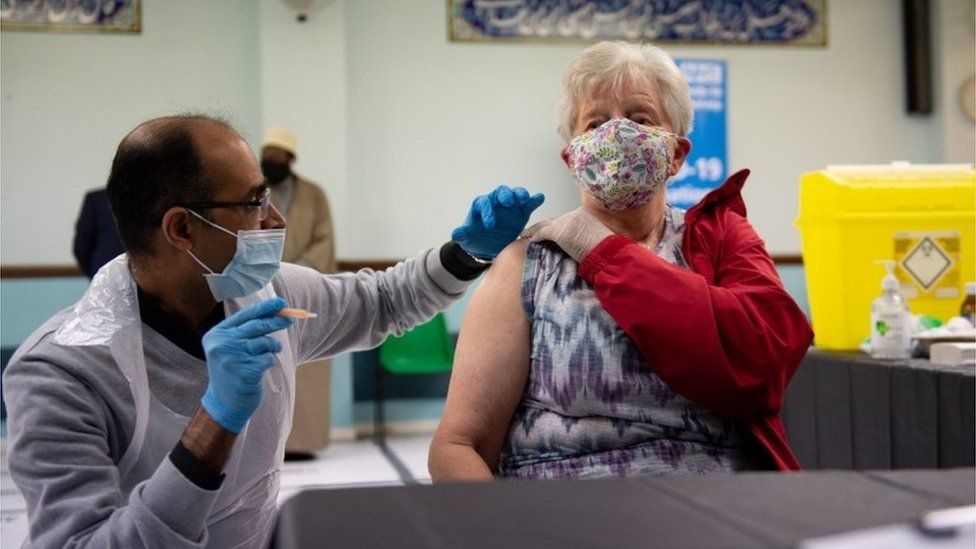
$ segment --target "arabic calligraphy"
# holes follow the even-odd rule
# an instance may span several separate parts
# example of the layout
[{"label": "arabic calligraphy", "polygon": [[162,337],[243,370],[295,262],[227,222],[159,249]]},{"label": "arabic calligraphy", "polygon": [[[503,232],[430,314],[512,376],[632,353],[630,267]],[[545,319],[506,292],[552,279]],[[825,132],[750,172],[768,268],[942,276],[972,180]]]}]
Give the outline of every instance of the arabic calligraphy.
[{"label": "arabic calligraphy", "polygon": [[743,43],[775,43],[788,42],[823,43],[825,34],[823,17],[825,0],[452,0],[452,38],[463,40],[522,39],[574,39],[591,40],[613,38],[632,40],[660,41]]},{"label": "arabic calligraphy", "polygon": [[88,28],[92,30],[112,30],[138,32],[139,18],[139,0],[0,0],[0,18],[4,29],[31,28],[55,29],[69,27],[73,30]]}]

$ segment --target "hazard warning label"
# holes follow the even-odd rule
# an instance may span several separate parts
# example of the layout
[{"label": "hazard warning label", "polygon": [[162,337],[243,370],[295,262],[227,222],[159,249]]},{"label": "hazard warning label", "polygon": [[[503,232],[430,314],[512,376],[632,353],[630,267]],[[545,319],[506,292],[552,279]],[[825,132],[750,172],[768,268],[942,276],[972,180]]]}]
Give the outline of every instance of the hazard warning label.
[{"label": "hazard warning label", "polygon": [[901,292],[908,298],[914,298],[922,295],[939,298],[958,298],[960,283],[959,276],[960,234],[955,231],[936,232],[900,232],[894,234],[894,253],[897,266],[896,275],[901,282]]}]

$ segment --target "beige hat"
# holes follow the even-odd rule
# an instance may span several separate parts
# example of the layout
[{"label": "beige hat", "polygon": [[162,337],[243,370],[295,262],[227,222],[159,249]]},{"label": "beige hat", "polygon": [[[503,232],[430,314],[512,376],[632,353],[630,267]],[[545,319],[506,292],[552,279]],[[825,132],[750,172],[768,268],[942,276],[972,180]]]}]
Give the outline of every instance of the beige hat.
[{"label": "beige hat", "polygon": [[272,146],[285,150],[297,158],[298,146],[298,138],[292,133],[280,127],[273,127],[266,131],[261,147]]}]

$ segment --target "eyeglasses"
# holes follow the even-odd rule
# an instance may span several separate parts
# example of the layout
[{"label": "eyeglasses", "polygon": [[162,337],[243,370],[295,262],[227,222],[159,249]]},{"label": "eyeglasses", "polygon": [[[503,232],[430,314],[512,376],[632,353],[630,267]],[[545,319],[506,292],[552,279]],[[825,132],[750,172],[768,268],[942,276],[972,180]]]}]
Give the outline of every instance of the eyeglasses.
[{"label": "eyeglasses", "polygon": [[240,207],[247,208],[249,213],[255,211],[259,212],[259,220],[262,221],[266,220],[269,214],[270,206],[270,189],[260,196],[257,200],[245,201],[231,201],[209,202],[182,203],[178,205],[191,209],[204,209]]}]

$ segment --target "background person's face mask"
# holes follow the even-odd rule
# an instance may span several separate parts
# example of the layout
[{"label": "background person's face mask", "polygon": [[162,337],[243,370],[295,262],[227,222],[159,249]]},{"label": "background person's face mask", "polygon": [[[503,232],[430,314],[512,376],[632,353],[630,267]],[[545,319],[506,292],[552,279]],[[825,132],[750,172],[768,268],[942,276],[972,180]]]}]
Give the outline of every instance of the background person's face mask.
[{"label": "background person's face mask", "polygon": [[609,210],[620,211],[639,207],[647,203],[664,184],[669,176],[673,154],[673,134],[660,129],[640,125],[628,119],[614,118],[597,127],[574,138],[568,146],[567,156],[571,173],[584,189]]},{"label": "background person's face mask", "polygon": [[231,235],[237,239],[237,246],[235,254],[221,273],[216,273],[206,265],[189,250],[190,256],[210,274],[203,274],[216,301],[220,302],[230,299],[240,298],[256,292],[268,284],[279,270],[285,238],[285,229],[239,230],[236,234],[206,219],[197,213],[189,210],[197,217],[209,225]]},{"label": "background person's face mask", "polygon": [[267,178],[269,184],[274,185],[280,183],[286,179],[291,173],[289,164],[276,162],[268,160],[262,160],[261,165],[262,174]]}]

